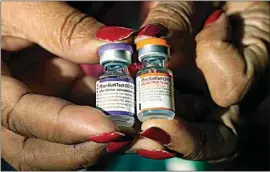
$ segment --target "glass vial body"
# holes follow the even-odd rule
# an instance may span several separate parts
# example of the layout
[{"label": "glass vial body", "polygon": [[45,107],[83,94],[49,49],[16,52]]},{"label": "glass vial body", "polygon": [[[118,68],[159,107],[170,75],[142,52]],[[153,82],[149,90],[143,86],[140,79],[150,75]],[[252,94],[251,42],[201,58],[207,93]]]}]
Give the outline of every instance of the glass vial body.
[{"label": "glass vial body", "polygon": [[150,119],[170,119],[168,120],[174,119],[175,114],[174,109],[174,100],[173,77],[173,73],[168,69],[164,67],[164,60],[156,56],[148,58],[148,57],[142,61],[144,68],[138,72],[136,82],[136,86],[137,90],[136,94],[137,100],[137,116],[140,121],[143,122]]},{"label": "glass vial body", "polygon": [[140,121],[143,122],[150,119],[166,119],[170,120],[174,119],[175,115],[174,89],[173,80],[173,74],[170,70],[165,67],[165,63],[167,60],[168,56],[165,52],[164,46],[146,45],[146,48],[138,51],[144,51],[144,53],[139,53],[140,57],[139,58],[143,65],[143,68],[137,73],[136,80],[136,102],[137,116]]},{"label": "glass vial body", "polygon": [[[133,127],[135,120],[134,116],[135,112],[135,87],[133,78],[129,74],[127,67],[129,63],[129,60],[126,61],[124,57],[119,57],[126,54],[118,51],[124,51],[122,50],[114,50],[117,52],[113,54],[111,50],[110,54],[102,54],[105,55],[109,55],[109,57],[104,57],[107,59],[102,61],[104,63],[101,63],[104,69],[104,74],[100,76],[96,84],[96,104],[97,108],[104,112],[107,115],[119,126],[126,127]],[[112,54],[117,55],[120,60],[114,59],[115,60],[110,60]]]}]

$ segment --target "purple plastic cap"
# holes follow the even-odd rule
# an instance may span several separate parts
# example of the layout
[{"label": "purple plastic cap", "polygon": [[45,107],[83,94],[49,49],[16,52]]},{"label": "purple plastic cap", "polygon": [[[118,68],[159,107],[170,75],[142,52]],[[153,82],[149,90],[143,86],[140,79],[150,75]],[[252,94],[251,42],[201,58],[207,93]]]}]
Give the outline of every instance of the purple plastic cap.
[{"label": "purple plastic cap", "polygon": [[128,51],[132,54],[133,54],[133,50],[132,46],[128,45],[130,44],[118,43],[108,43],[110,44],[106,44],[102,46],[98,49],[98,55],[100,56],[104,51],[109,50],[121,50]]}]

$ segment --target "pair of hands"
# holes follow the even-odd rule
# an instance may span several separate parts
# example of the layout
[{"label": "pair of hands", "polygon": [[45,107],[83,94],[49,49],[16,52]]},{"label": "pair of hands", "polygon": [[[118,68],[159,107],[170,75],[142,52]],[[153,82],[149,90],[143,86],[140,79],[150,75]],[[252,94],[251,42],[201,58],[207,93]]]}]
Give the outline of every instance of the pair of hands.
[{"label": "pair of hands", "polygon": [[1,11],[2,17],[2,75],[1,79],[2,123],[2,157],[14,167],[20,170],[66,170],[82,168],[93,164],[107,151],[112,152],[129,145],[129,152],[135,152],[141,156],[159,159],[177,156],[199,160],[216,160],[227,159],[235,154],[237,141],[237,133],[235,126],[240,120],[239,108],[237,104],[265,70],[268,64],[269,26],[269,2],[227,2],[224,9],[226,14],[215,13],[216,17],[220,15],[216,21],[206,26],[198,33],[208,13],[207,9],[209,4],[189,2],[153,2],[147,5],[149,12],[142,28],[138,31],[136,39],[146,36],[166,36],[172,47],[172,58],[167,65],[174,72],[176,80],[176,86],[181,91],[184,84],[191,88],[204,91],[207,86],[214,103],[198,96],[183,94],[176,95],[176,105],[177,119],[170,121],[166,121],[159,119],[146,121],[141,126],[141,131],[134,141],[130,141],[128,137],[121,133],[115,124],[101,112],[92,107],[83,105],[94,105],[95,79],[84,74],[79,65],[85,63],[98,63],[97,50],[99,46],[114,41],[132,43],[135,35],[135,30],[118,27],[104,27],[104,25],[74,9],[63,2],[3,2]]}]

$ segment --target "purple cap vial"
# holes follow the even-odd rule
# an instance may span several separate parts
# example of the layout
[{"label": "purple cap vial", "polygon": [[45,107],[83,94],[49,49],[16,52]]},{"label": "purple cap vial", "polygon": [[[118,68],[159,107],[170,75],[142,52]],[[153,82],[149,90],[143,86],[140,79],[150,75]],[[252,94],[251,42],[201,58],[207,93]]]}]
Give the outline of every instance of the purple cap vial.
[{"label": "purple cap vial", "polygon": [[129,51],[132,55],[133,53],[133,49],[131,45],[123,43],[111,43],[103,45],[100,48],[99,46],[98,53],[99,56],[104,52],[108,50],[118,50]]},{"label": "purple cap vial", "polygon": [[101,46],[98,50],[98,54],[100,58],[100,64],[102,65],[108,62],[121,62],[129,64],[131,64],[132,55],[133,51],[132,46],[128,45],[130,44],[118,43],[112,43]]}]

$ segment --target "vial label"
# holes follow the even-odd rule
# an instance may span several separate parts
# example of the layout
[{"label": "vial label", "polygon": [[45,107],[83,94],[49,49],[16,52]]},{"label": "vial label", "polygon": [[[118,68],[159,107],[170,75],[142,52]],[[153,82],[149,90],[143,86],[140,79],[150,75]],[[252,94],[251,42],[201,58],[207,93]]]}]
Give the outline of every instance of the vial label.
[{"label": "vial label", "polygon": [[102,110],[105,114],[110,115],[119,115],[134,116],[135,110],[135,92],[134,83],[127,78],[107,78],[97,81],[96,86],[96,105],[98,109]]},{"label": "vial label", "polygon": [[136,82],[137,105],[137,114],[138,114],[144,111],[151,110],[162,110],[160,109],[175,111],[174,98],[174,93],[173,78],[171,75],[163,73],[149,73],[147,74],[143,74],[137,77]]}]

